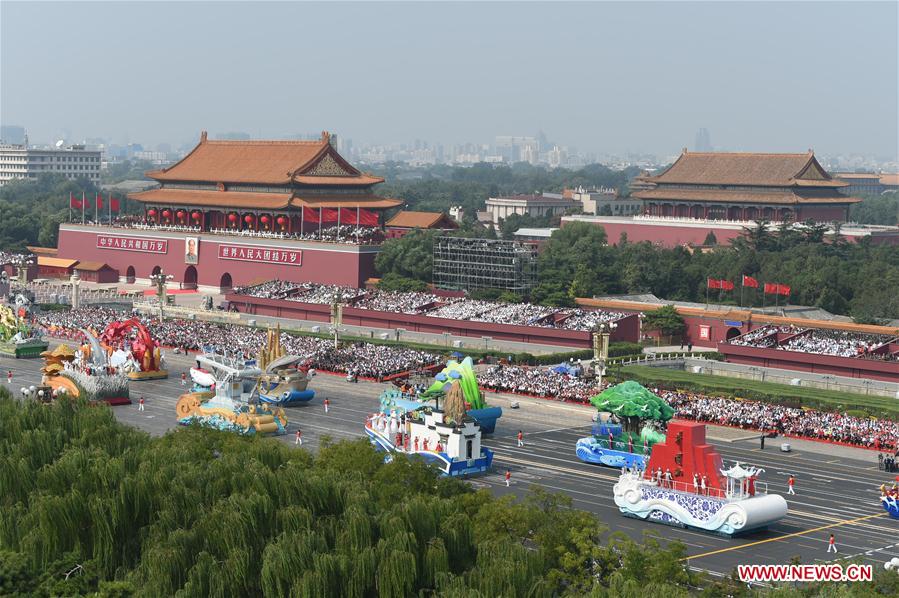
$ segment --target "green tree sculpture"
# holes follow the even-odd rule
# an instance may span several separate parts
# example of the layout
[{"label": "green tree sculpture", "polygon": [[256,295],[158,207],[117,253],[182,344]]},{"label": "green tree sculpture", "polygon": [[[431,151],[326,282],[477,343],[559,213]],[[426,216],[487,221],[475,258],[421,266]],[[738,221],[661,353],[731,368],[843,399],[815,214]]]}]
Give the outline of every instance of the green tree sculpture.
[{"label": "green tree sculpture", "polygon": [[648,420],[665,422],[671,419],[675,412],[665,401],[635,381],[627,381],[607,389],[598,395],[591,398],[590,402],[600,411],[605,411],[614,414],[622,421],[624,432],[639,435],[643,422]]}]

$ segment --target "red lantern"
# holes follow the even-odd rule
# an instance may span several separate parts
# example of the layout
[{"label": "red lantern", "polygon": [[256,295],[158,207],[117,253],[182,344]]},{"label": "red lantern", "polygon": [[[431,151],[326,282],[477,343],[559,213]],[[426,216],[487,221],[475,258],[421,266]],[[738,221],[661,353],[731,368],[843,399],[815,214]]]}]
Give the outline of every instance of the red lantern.
[{"label": "red lantern", "polygon": [[248,214],[244,217],[244,221],[248,224],[251,224],[253,221],[253,216]]},{"label": "red lantern", "polygon": [[167,209],[162,212],[162,216],[165,218],[169,218],[171,215],[171,211]]},{"label": "red lantern", "polygon": [[198,221],[199,221],[201,217],[201,213],[197,211],[192,212],[192,216],[193,220]]},{"label": "red lantern", "polygon": [[233,214],[229,214],[228,217],[229,222],[233,223],[237,221],[237,215],[232,213]]},{"label": "red lantern", "polygon": [[267,224],[269,221],[269,217],[266,215],[262,215],[264,216],[261,216],[260,220],[263,224]]},{"label": "red lantern", "polygon": [[157,211],[158,210],[150,208],[147,213],[151,217],[155,217],[157,213]]},{"label": "red lantern", "polygon": [[283,226],[286,222],[286,218],[282,216],[279,216],[276,221],[278,224]]}]

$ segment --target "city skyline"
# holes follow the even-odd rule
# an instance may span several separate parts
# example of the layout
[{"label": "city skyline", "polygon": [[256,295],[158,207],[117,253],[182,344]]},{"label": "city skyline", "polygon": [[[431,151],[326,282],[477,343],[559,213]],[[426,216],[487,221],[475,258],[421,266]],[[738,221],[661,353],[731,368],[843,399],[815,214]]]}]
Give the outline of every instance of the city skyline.
[{"label": "city skyline", "polygon": [[[134,140],[147,146],[191,144],[203,129],[214,132],[245,131],[253,137],[283,137],[291,131],[329,130],[363,145],[414,143],[415,138],[443,144],[490,143],[501,135],[534,135],[544,129],[556,143],[594,154],[649,153],[668,157],[693,144],[698,129],[707,128],[716,148],[738,151],[803,151],[810,147],[822,154],[861,154],[896,160],[896,37],[891,35],[897,12],[895,3],[688,4],[680,3],[518,4],[458,5],[402,4],[403,12],[371,29],[368,18],[396,8],[396,4],[240,4],[90,3],[66,4],[5,2],[2,26],[2,124],[26,126],[32,140],[103,138],[119,144]],[[15,60],[15,47],[31,47],[28,61]],[[101,80],[85,76],[85,65],[93,65]],[[301,36],[290,32],[290,24],[302,22]],[[464,30],[468,43],[460,44],[455,36]],[[550,31],[566,39],[557,45]]]}]

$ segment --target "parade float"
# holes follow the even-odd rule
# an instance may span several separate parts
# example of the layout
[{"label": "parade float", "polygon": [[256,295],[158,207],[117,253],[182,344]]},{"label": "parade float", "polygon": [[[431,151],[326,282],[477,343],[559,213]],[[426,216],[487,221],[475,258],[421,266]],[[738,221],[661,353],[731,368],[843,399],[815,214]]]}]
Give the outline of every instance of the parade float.
[{"label": "parade float", "polygon": [[426,404],[408,398],[396,389],[388,389],[380,396],[380,411],[366,419],[365,431],[374,446],[388,454],[387,460],[392,459],[392,454],[403,454],[419,458],[440,471],[442,475],[456,477],[485,472],[491,467],[494,452],[481,445],[481,424],[466,411],[466,402],[460,380],[454,380],[443,396],[443,406]]},{"label": "parade float", "polygon": [[[895,482],[890,489],[885,486],[887,485],[881,485],[880,489],[881,493],[881,502],[883,507],[891,518],[899,519],[899,486],[898,488]],[[897,476],[895,480],[899,481],[899,476]]]},{"label": "parade float", "polygon": [[674,416],[674,410],[662,399],[635,381],[627,381],[611,387],[589,400],[598,411],[597,423],[593,426],[592,435],[578,440],[575,449],[576,455],[584,462],[619,468],[623,467],[645,469],[654,445],[665,440],[665,435],[659,430]]},{"label": "parade float", "polygon": [[8,306],[0,305],[0,354],[10,357],[19,358],[26,358],[39,357],[42,352],[46,351],[49,345],[46,341],[42,340],[37,329],[29,325],[25,317],[18,315]]},{"label": "parade float", "polygon": [[[113,367],[120,368],[129,379],[136,381],[145,380],[166,379],[168,375],[158,342],[153,339],[148,329],[136,317],[123,321],[110,323],[99,337],[101,343],[107,352],[110,363]],[[132,339],[132,331],[136,332]]]},{"label": "parade float", "polygon": [[730,537],[765,528],[786,516],[788,508],[785,499],[781,495],[767,493],[767,485],[757,480],[764,470],[736,464],[725,470],[720,455],[706,442],[704,425],[696,422],[672,421],[668,427],[666,439],[654,446],[646,469],[624,469],[613,489],[615,502],[621,512],[626,516],[683,528],[691,528]]},{"label": "parade float", "polygon": [[41,370],[42,376],[42,384],[49,386],[55,394],[63,393],[75,397],[80,396],[80,390],[71,378],[61,375],[75,361],[76,353],[71,347],[61,344],[51,351],[45,351],[41,355],[45,362]]},{"label": "parade float", "polygon": [[205,354],[197,357],[197,368],[191,369],[191,376],[195,383],[208,382],[207,390],[195,390],[182,395],[175,406],[179,424],[186,425],[196,424],[221,430],[245,434],[282,434],[286,433],[287,419],[282,407],[272,408],[259,404],[258,389],[259,381],[263,373],[257,366],[242,359],[215,354]]},{"label": "parade float", "polygon": [[112,405],[130,404],[129,381],[123,369],[112,365],[107,352],[101,345],[97,337],[88,330],[80,329],[86,340],[78,349],[73,349],[64,344],[58,346],[52,351],[45,351],[40,355],[46,360],[42,372],[42,383],[52,388],[55,395],[61,392],[74,396],[82,396],[90,400],[104,401]]},{"label": "parade float", "polygon": [[259,399],[262,403],[281,405],[299,402],[309,402],[315,395],[315,391],[307,388],[309,381],[308,373],[295,367],[304,359],[300,356],[286,354],[280,342],[280,326],[268,330],[266,343],[260,350],[258,358],[258,365],[263,372],[259,379],[258,391]]},{"label": "parade float", "polygon": [[460,362],[453,360],[448,361],[444,369],[435,375],[435,380],[427,390],[419,395],[419,399],[423,401],[438,400],[446,395],[453,384],[457,382],[462,392],[467,414],[479,423],[481,432],[489,434],[494,432],[497,420],[502,416],[502,409],[498,407],[491,407],[487,405],[483,394],[479,388],[471,357],[467,357]]}]

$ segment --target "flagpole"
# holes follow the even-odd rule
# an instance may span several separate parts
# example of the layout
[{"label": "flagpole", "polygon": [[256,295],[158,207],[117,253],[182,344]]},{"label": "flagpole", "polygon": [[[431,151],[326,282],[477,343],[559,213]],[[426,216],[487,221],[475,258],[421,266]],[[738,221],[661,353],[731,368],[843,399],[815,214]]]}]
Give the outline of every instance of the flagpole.
[{"label": "flagpole", "polygon": [[82,224],[86,223],[85,222],[85,201],[86,201],[85,197],[85,193],[86,192],[82,191],[82,200],[81,204],[82,214]]},{"label": "flagpole", "polygon": [[108,204],[108,224],[112,224],[111,210],[112,200],[111,195],[107,198]]},{"label": "flagpole", "polygon": [[99,193],[95,194],[95,222],[96,224],[99,220],[98,213]]},{"label": "flagpole", "polygon": [[706,310],[708,310],[709,304],[709,280],[707,276],[706,295]]},{"label": "flagpole", "polygon": [[743,277],[745,275],[741,275],[741,285],[740,302],[739,304],[742,309],[743,306],[743,296],[745,285],[745,281]]},{"label": "flagpole", "polygon": [[74,197],[73,198],[73,194],[70,190],[69,210],[69,222],[73,221],[72,220],[72,205]]}]

